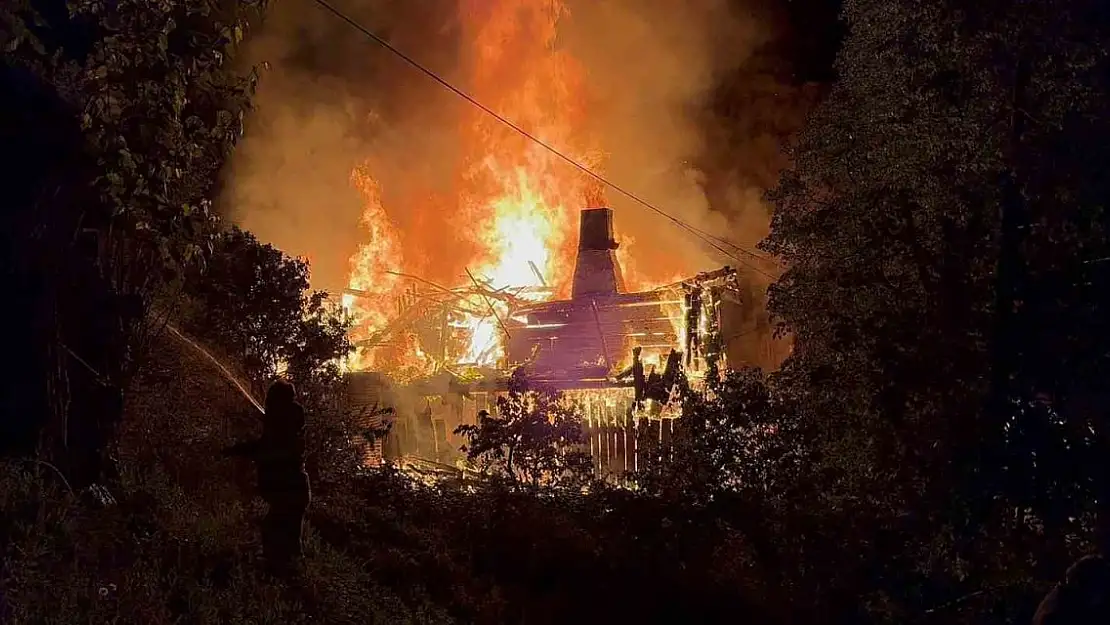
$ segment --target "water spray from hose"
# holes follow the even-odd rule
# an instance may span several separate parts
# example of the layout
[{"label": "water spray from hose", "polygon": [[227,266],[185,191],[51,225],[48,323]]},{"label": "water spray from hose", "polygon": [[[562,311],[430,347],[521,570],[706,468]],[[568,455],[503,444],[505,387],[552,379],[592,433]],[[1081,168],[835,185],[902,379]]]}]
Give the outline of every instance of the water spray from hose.
[{"label": "water spray from hose", "polygon": [[248,401],[260,412],[264,414],[265,412],[263,405],[253,397],[247,389],[246,385],[241,382],[222,362],[193,340],[186,336],[174,326],[168,322],[165,327],[176,337],[209,360],[219,369],[227,380],[231,382]]}]

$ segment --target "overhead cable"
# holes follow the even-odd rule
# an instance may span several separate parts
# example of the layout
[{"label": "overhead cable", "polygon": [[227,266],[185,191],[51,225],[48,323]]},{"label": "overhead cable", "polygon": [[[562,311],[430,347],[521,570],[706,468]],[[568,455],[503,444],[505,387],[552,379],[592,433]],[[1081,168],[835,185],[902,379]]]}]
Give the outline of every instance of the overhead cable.
[{"label": "overhead cable", "polygon": [[596,181],[616,191],[627,198],[664,217],[692,234],[724,255],[773,280],[777,277],[724,248],[722,244],[731,247],[745,255],[760,261],[771,262],[768,258],[708,233],[670,214],[632,192],[611,181],[563,153],[559,150],[482,103],[469,94],[453,85],[442,77],[367,28],[325,0],[312,1],[367,37],[380,45],[443,87],[495,119],[585,174]]}]

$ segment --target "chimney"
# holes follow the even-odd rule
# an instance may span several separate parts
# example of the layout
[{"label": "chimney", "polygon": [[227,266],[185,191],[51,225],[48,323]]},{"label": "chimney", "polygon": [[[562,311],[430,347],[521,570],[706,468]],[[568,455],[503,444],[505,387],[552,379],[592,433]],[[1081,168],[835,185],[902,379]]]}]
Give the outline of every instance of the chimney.
[{"label": "chimney", "polygon": [[579,245],[572,286],[572,298],[576,299],[593,295],[610,295],[623,292],[625,287],[622,274],[615,255],[618,244],[614,241],[613,232],[612,208],[590,208],[581,211]]}]

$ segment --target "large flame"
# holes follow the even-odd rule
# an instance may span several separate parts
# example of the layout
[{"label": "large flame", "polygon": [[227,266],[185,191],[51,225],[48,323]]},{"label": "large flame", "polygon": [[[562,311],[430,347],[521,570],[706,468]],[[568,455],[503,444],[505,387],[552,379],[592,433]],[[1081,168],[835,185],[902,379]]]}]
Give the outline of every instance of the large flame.
[{"label": "large flame", "polygon": [[[439,226],[467,244],[452,250],[455,273],[443,287],[463,289],[481,286],[491,290],[511,290],[516,296],[539,300],[568,294],[574,267],[578,210],[603,201],[601,187],[582,172],[527,137],[475,107],[466,108],[458,126],[460,157],[455,197],[404,210],[422,210],[439,218]],[[469,80],[466,86],[475,98],[561,153],[595,170],[603,165],[603,154],[586,131],[586,98],[583,67],[556,43],[557,26],[568,14],[560,0],[458,0],[465,44],[463,60]],[[449,324],[467,345],[453,362],[437,362],[447,354],[424,354],[413,330],[394,330],[405,307],[423,303],[405,269],[419,260],[406,257],[399,231],[392,227],[371,172],[365,166],[352,173],[352,182],[365,198],[363,224],[367,238],[352,259],[348,295],[343,299],[355,322],[353,338],[362,347],[349,365],[353,368],[375,367],[418,374],[432,372],[438,364],[496,365],[503,356],[500,323],[509,312],[502,300],[478,295],[466,296]],[[625,257],[626,282],[633,288],[645,286]]]}]

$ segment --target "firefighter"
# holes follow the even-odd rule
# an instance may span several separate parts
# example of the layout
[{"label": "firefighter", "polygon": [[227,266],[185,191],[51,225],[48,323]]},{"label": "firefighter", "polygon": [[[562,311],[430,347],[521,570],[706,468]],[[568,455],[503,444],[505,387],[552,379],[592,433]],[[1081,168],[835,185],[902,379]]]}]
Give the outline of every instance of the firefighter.
[{"label": "firefighter", "polygon": [[260,438],[241,442],[225,450],[225,455],[250,457],[255,463],[258,473],[258,485],[261,497],[268,505],[268,511],[262,522],[262,536],[264,556],[269,570],[277,576],[287,576],[299,565],[302,554],[304,518],[311,500],[309,479],[304,467],[305,447],[305,417],[303,408],[296,402],[295,389],[291,383],[278,381],[271,386],[266,397],[263,433]]}]

